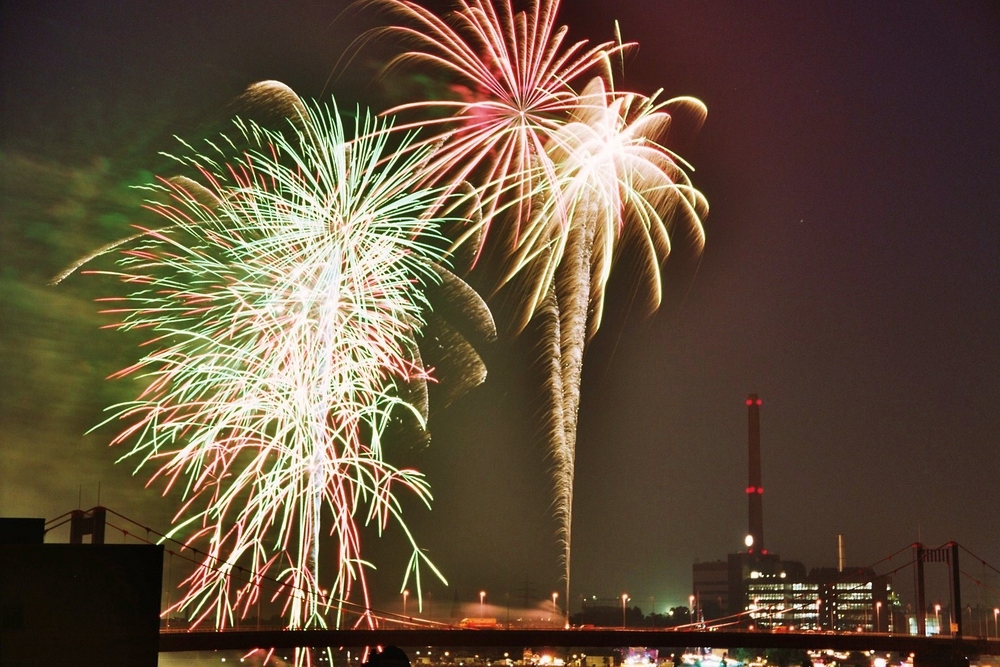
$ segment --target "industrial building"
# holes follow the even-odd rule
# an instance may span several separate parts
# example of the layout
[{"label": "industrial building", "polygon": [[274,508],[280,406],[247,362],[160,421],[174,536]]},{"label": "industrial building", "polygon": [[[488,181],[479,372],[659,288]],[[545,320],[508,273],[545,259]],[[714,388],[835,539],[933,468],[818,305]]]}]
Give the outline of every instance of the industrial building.
[{"label": "industrial building", "polygon": [[844,566],[842,544],[840,549],[837,568],[814,568],[809,570],[800,562],[782,560],[779,555],[768,552],[764,545],[763,516],[763,492],[760,438],[760,410],[762,402],[758,395],[752,394],[747,398],[748,416],[748,530],[743,551],[728,554],[727,559],[694,564],[692,570],[692,594],[695,616],[704,620],[723,618],[745,627],[772,628],[787,627],[791,629],[890,631],[893,621],[891,581],[868,568],[853,568]]}]

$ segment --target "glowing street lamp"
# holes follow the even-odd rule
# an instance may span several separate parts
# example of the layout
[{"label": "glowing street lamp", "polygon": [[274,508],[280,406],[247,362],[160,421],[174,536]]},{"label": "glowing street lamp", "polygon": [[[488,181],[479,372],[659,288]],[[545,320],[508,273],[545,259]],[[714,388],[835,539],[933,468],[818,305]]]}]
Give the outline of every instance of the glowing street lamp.
[{"label": "glowing street lamp", "polygon": [[876,601],[875,606],[876,615],[876,619],[875,632],[881,632],[880,621],[880,612],[882,604],[881,601]]},{"label": "glowing street lamp", "polygon": [[629,598],[628,593],[623,593],[622,596],[623,621],[622,627],[625,628],[626,626],[626,604]]},{"label": "glowing street lamp", "polygon": [[941,625],[940,616],[941,604],[936,604],[934,605],[936,621],[939,635],[941,634]]},{"label": "glowing street lamp", "polygon": [[558,611],[557,602],[558,595],[557,591],[552,593],[553,613],[554,615],[558,615]]},{"label": "glowing street lamp", "polygon": [[407,601],[409,594],[408,588],[402,591],[403,613],[404,618],[407,614]]},{"label": "glowing street lamp", "polygon": [[480,617],[485,617],[484,610],[484,603],[486,595],[486,591],[480,591],[479,595],[480,601]]},{"label": "glowing street lamp", "polygon": [[994,613],[995,633],[996,637],[1000,638],[1000,622],[997,620],[1000,619],[1000,608],[994,608],[993,613]]},{"label": "glowing street lamp", "polygon": [[690,594],[689,599],[689,623],[693,623],[693,618],[694,606],[695,596]]}]

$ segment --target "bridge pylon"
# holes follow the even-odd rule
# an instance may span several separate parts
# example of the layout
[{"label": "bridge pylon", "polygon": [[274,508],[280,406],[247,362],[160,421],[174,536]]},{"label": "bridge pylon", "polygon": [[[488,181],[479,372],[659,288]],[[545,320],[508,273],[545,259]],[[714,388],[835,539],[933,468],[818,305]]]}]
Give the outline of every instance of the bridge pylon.
[{"label": "bridge pylon", "polygon": [[91,535],[91,543],[97,545],[104,544],[107,509],[101,506],[97,506],[89,510],[75,510],[71,511],[70,530],[70,544],[82,544],[84,535]]},{"label": "bridge pylon", "polygon": [[937,628],[940,634],[949,634],[959,637],[963,635],[959,557],[959,546],[957,542],[952,541],[939,548],[927,549],[922,543],[914,543],[914,547],[916,570],[916,599],[917,633],[921,636],[926,636],[926,605],[924,571],[924,562],[942,562],[947,564],[950,570],[951,616],[950,627],[947,633],[943,632],[941,627]]}]

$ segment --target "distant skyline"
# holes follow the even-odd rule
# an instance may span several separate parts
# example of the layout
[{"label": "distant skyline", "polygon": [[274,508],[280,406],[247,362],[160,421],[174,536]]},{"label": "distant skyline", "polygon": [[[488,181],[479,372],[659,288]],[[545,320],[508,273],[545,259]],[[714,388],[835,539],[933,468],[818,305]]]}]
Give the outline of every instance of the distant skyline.
[{"label": "distant skyline", "polygon": [[[645,320],[632,300],[628,255],[610,286],[604,325],[585,356],[573,516],[573,610],[582,596],[619,597],[624,591],[646,612],[688,602],[692,562],[715,560],[741,548],[747,529],[746,396],[760,394],[765,547],[816,568],[836,565],[836,536],[843,533],[850,565],[867,565],[918,539],[933,547],[953,538],[995,565],[1000,562],[1000,165],[996,112],[1000,105],[1000,11],[991,3],[879,5],[781,1],[766,3],[628,0],[616,3],[565,1],[561,16],[572,38],[608,39],[618,19],[624,39],[640,42],[618,86],[701,98],[708,107],[708,123],[694,136],[680,123],[668,144],[696,167],[691,180],[709,199],[706,249],[699,260],[680,242],[667,266],[666,304]],[[107,430],[84,436],[122,391],[101,378],[131,360],[135,342],[100,330],[92,297],[108,287],[86,276],[58,289],[43,284],[69,260],[123,228],[140,198],[119,185],[170,167],[157,151],[175,149],[171,134],[196,139],[226,116],[227,104],[254,80],[282,79],[307,99],[335,93],[341,106],[377,98],[365,56],[328,83],[328,76],[347,45],[376,19],[370,13],[339,15],[346,2],[137,2],[114,6],[80,1],[2,8],[0,162],[2,169],[0,308],[0,515],[53,517],[77,506],[101,503],[165,531],[177,504],[125,463],[115,466]],[[407,505],[408,523],[452,587],[432,586],[433,600],[475,602],[481,589],[494,601],[531,585],[541,602],[562,589],[545,451],[537,422],[531,336],[488,350],[488,382],[432,419],[430,448],[401,455],[428,476],[434,498],[432,511]],[[393,534],[364,548],[380,568],[373,578],[380,598],[395,604],[406,554]],[[964,601],[977,604],[981,594],[965,581]],[[912,584],[906,576],[896,586],[909,598]]]}]

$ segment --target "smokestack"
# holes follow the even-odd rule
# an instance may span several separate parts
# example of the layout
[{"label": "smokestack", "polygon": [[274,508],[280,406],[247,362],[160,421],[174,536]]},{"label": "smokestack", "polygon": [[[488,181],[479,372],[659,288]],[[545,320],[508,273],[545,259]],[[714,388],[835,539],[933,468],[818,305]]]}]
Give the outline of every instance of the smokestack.
[{"label": "smokestack", "polygon": [[749,503],[749,526],[747,542],[748,549],[753,552],[764,553],[762,496],[763,492],[761,473],[760,433],[760,406],[762,402],[758,395],[752,393],[746,401],[748,408],[749,480],[746,491]]},{"label": "smokestack", "polygon": [[844,547],[842,534],[838,534],[838,572],[843,572],[845,565]]}]

